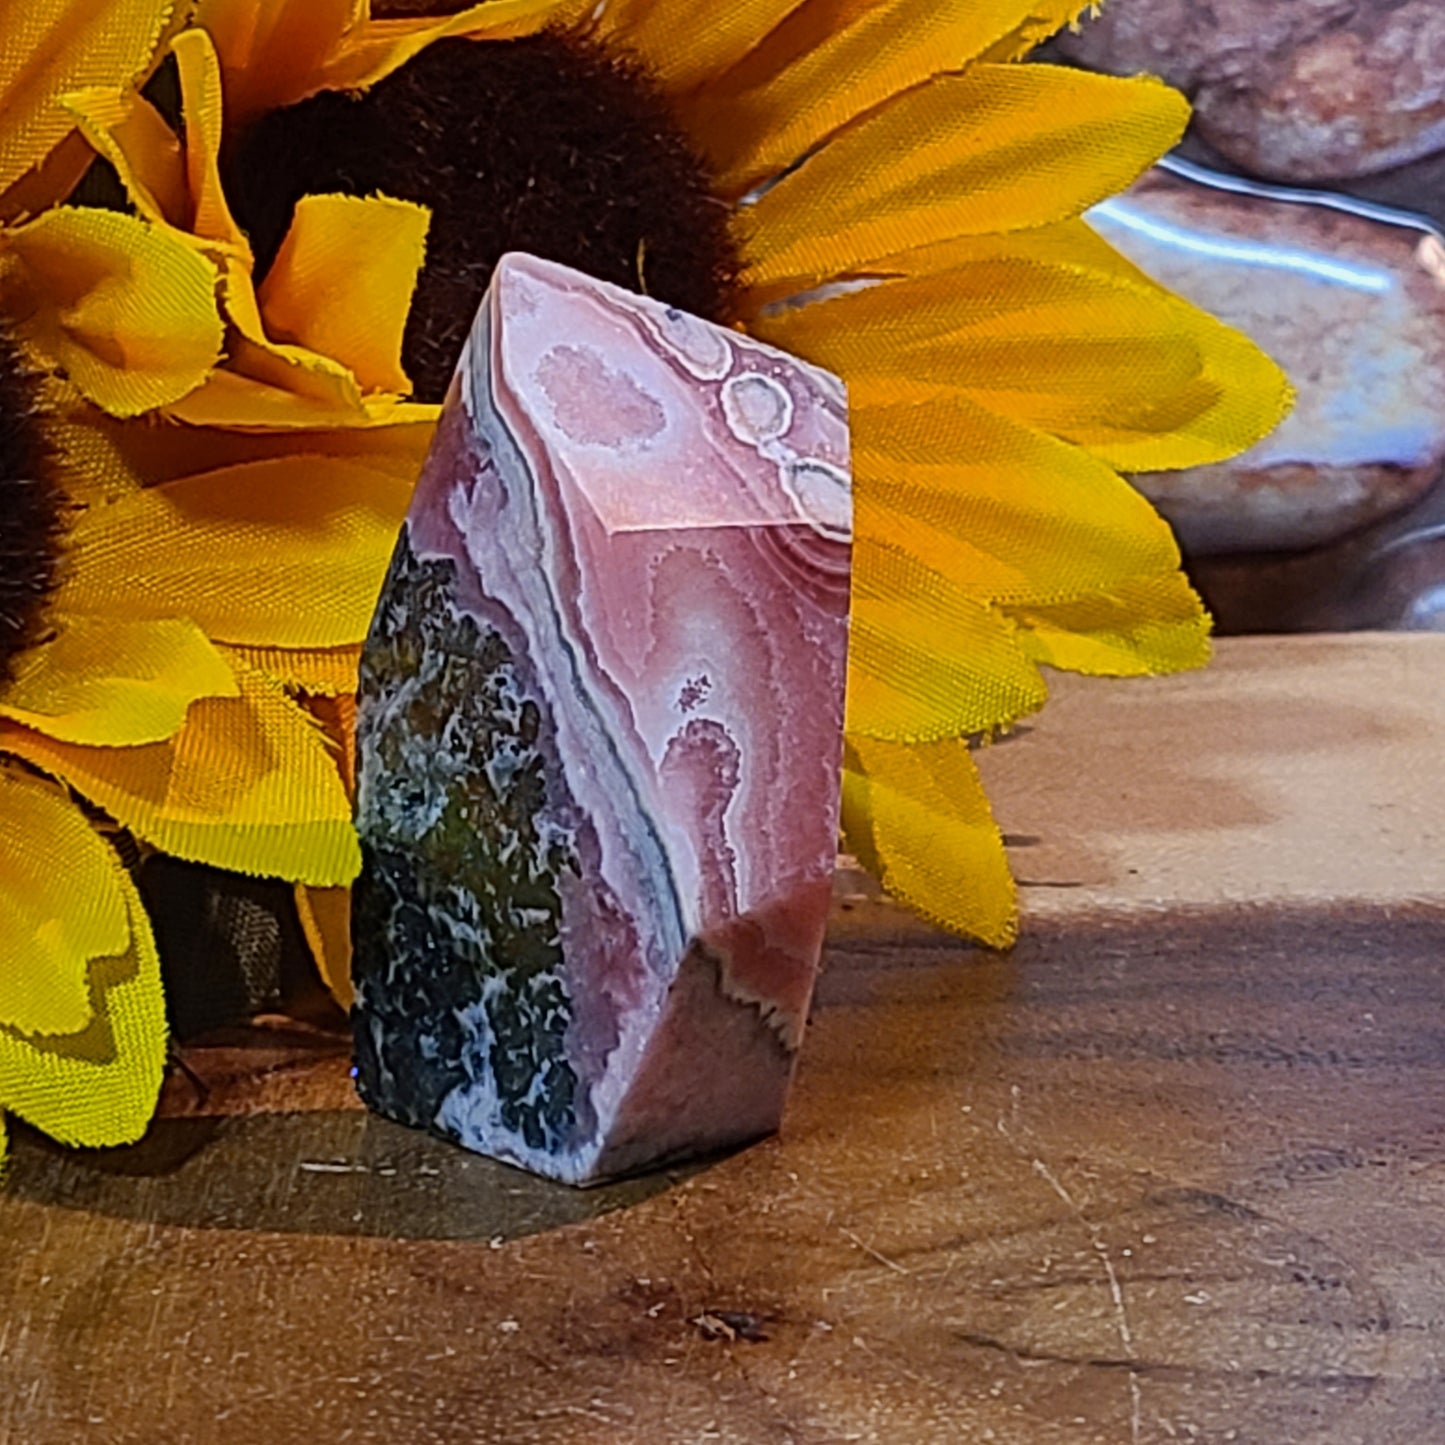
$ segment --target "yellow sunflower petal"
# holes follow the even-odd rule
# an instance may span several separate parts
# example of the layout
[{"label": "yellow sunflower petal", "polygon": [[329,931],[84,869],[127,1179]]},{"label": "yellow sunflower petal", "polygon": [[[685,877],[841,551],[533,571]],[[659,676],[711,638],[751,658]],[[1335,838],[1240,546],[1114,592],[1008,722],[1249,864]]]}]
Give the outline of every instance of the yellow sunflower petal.
[{"label": "yellow sunflower petal", "polygon": [[927,741],[992,732],[1043,706],[1047,691],[1038,670],[1018,645],[1015,625],[953,579],[861,533],[854,546],[847,724],[850,735],[905,741]]},{"label": "yellow sunflower petal", "polygon": [[910,399],[928,388],[960,388],[997,413],[1078,444],[1118,467],[1133,470],[1192,465],[1236,454],[1270,430],[1289,407],[1290,391],[1282,372],[1251,341],[1161,288],[1064,259],[1063,247],[1052,241],[1053,257],[1021,237],[955,241],[933,253],[950,267],[902,277],[754,321],[750,330],[848,377],[854,398]]},{"label": "yellow sunflower petal", "polygon": [[65,742],[110,746],[155,742],[173,735],[181,726],[191,703],[204,696],[236,697],[238,690],[233,671],[200,629],[188,620],[133,621],[125,618],[61,615],[55,637],[22,657],[16,675],[0,701],[0,714]]},{"label": "yellow sunflower petal", "polygon": [[422,419],[328,430],[281,430],[269,432],[157,424],[146,418],[122,422],[57,389],[47,430],[66,461],[66,492],[87,506],[100,506],[141,488],[239,464],[296,455],[323,455],[356,460],[411,486],[427,454],[434,429],[436,407],[393,407],[393,416],[420,411]]},{"label": "yellow sunflower petal", "polygon": [[1020,646],[1037,662],[1073,672],[1110,676],[1138,676],[1172,672],[1202,666],[1209,658],[1209,620],[1198,597],[1183,576],[1176,573],[1137,578],[1108,592],[1060,604],[1007,606],[1003,610],[1019,624]]},{"label": "yellow sunflower petal", "polygon": [[915,747],[865,739],[849,739],[843,785],[843,830],[847,847],[895,897],[938,925],[973,936],[993,947],[1008,947],[1016,935],[1016,895],[1003,844],[966,743],[953,741]]},{"label": "yellow sunflower petal", "polygon": [[355,799],[355,787],[357,701],[355,689],[347,692],[330,695],[312,695],[307,698],[307,709],[322,728],[327,738],[348,796]]},{"label": "yellow sunflower petal", "polygon": [[[892,388],[901,398],[931,387],[965,388],[992,407],[1040,428],[1098,409],[1100,395],[1115,405],[1156,412],[1195,382],[1202,363],[1184,312],[1161,293],[1123,286],[1078,269],[1001,257],[980,259],[943,272],[893,280],[781,313],[751,328],[768,339],[785,337],[795,351],[879,392]],[[1186,419],[1191,401],[1171,410],[1170,422]]]},{"label": "yellow sunflower petal", "polygon": [[707,84],[681,110],[684,121],[710,161],[721,191],[738,196],[765,178],[781,172],[843,126],[894,96],[942,72],[956,70],[1013,29],[1032,9],[1032,0],[900,0],[862,7],[840,19],[835,6],[799,5],[728,73]]},{"label": "yellow sunflower petal", "polygon": [[243,665],[268,676],[285,688],[325,698],[349,696],[357,690],[360,653],[360,646],[328,648],[281,648],[222,646],[222,653]]},{"label": "yellow sunflower petal", "polygon": [[1045,66],[977,65],[961,75],[944,75],[899,96],[847,130],[740,213],[751,262],[743,279],[756,288],[806,287],[868,262],[953,236],[1009,231],[1047,224],[1076,214],[1126,185],[1180,136],[1189,110],[1179,94],[1145,77],[1126,80]]},{"label": "yellow sunflower petal", "polygon": [[311,87],[350,90],[363,89],[386,77],[436,40],[457,36],[483,41],[503,41],[531,36],[550,26],[567,27],[577,24],[595,5],[595,0],[487,0],[450,16],[368,21],[350,32],[321,68]]},{"label": "yellow sunflower petal", "polygon": [[853,414],[856,528],[860,536],[881,539],[961,582],[976,597],[1013,603],[1056,603],[1114,588],[1148,573],[1172,573],[1180,559],[1173,535],[1144,498],[1109,467],[1085,452],[991,413],[960,393],[942,393],[888,406],[856,405]]},{"label": "yellow sunflower petal", "polygon": [[1208,464],[1234,456],[1274,429],[1294,405],[1295,392],[1283,370],[1249,338],[1182,299],[1172,297],[1162,303],[1173,311],[1180,330],[1187,330],[1199,360],[1197,373],[1186,388],[1162,401],[1158,411],[1126,404],[1110,407],[1107,398],[1093,398],[1081,409],[1060,413],[1056,432],[1124,471],[1170,470]]},{"label": "yellow sunflower petal", "polygon": [[[324,364],[306,374],[300,366],[275,381],[240,375],[228,369],[217,369],[204,385],[164,410],[167,417],[197,428],[232,430],[312,432],[352,427],[360,431],[434,424],[440,411],[438,406],[404,402],[392,396],[362,397],[350,375],[342,369],[328,373]],[[262,358],[252,349],[248,363],[258,361],[257,369],[267,368],[276,359],[273,352]],[[320,379],[331,394],[316,394],[308,384]],[[299,375],[306,375],[305,391],[293,389],[292,382]],[[305,366],[326,360],[308,352]],[[246,349],[244,341],[235,348],[238,353]]]},{"label": "yellow sunflower petal", "polygon": [[76,1033],[85,1027],[92,1014],[88,972],[93,959],[126,952],[131,932],[125,900],[114,882],[117,860],[65,793],[53,785],[0,764],[0,814],[5,820],[5,840],[0,856],[0,1025],[23,1033],[48,1035]]},{"label": "yellow sunflower petal", "polygon": [[348,458],[290,455],[243,464],[145,489],[85,513],[75,525],[71,545],[88,563],[67,581],[67,606],[86,611],[114,610],[133,619],[188,616],[215,640],[255,646],[321,648],[360,643],[364,636],[410,494],[409,483]]},{"label": "yellow sunflower petal", "polygon": [[145,219],[181,228],[188,220],[190,207],[185,158],[181,141],[153,105],[136,91],[90,88],[65,96],[64,101],[88,142],[114,169],[139,214]]},{"label": "yellow sunflower petal", "polygon": [[7,6],[3,22],[4,44],[0,46],[0,193],[12,186],[72,133],[76,121],[59,101],[65,93],[90,86],[118,86],[137,81],[149,69],[174,8],[174,0],[27,0]]},{"label": "yellow sunflower petal", "polygon": [[177,427],[155,427],[147,419],[122,421],[89,404],[73,386],[55,375],[42,377],[42,404],[48,410],[47,434],[58,455],[66,458],[66,493],[79,508],[101,503],[143,484],[123,453],[117,439],[134,435],[152,436],[181,430]]},{"label": "yellow sunflower petal", "polygon": [[1172,295],[1116,249],[1083,218],[1073,217],[1042,226],[1005,234],[953,237],[882,259],[868,268],[870,274],[882,276],[920,276],[952,271],[984,261],[1010,260],[1031,262],[1039,266],[1083,269],[1111,280],[1128,282],[1164,295]]},{"label": "yellow sunflower petal", "polygon": [[134,216],[104,210],[60,208],[0,234],[0,295],[24,342],[66,372],[85,397],[115,415],[130,416],[177,399],[200,384],[219,359],[224,331],[215,304],[216,271],[208,260],[166,232]]},{"label": "yellow sunflower petal", "polygon": [[65,104],[94,148],[111,163],[141,216],[172,228],[177,239],[204,251],[234,253],[248,269],[251,263],[250,244],[232,216],[221,185],[218,162],[223,122],[220,67],[212,43],[204,30],[185,31],[172,42],[181,96],[184,143],[149,102],[133,91],[92,88],[65,96]]},{"label": "yellow sunflower petal", "polygon": [[0,721],[0,746],[64,781],[152,846],[181,858],[255,875],[270,875],[327,887],[350,882],[360,865],[347,796],[325,739],[313,721],[269,679],[241,672],[239,698],[205,698],[193,704],[180,733],[165,742],[122,748],[88,748],[61,742]]},{"label": "yellow sunflower petal", "polygon": [[[222,74],[214,46],[206,31],[194,28],[177,36],[171,47],[177,66],[184,124],[186,173],[191,205],[188,229],[201,238],[229,246],[250,259],[249,243],[232,216],[221,185],[218,160],[222,139]],[[317,0],[310,0],[313,8],[321,8]]]},{"label": "yellow sunflower petal", "polygon": [[200,0],[192,23],[209,34],[219,55],[229,120],[234,125],[241,126],[267,110],[294,103],[321,88],[317,78],[348,35],[359,26],[367,10],[366,0]]},{"label": "yellow sunflower petal", "polygon": [[331,357],[349,368],[363,388],[392,393],[408,393],[412,387],[401,364],[402,338],[415,281],[422,264],[430,213],[425,207],[385,197],[358,198],[339,195],[311,195],[299,200],[288,232],[258,297],[269,335]]},{"label": "yellow sunflower petal", "polygon": [[[1074,400],[1060,410],[1054,402],[1033,416],[1037,423],[1072,439],[1123,470],[1159,470],[1200,465],[1238,454],[1273,429],[1293,405],[1293,392],[1282,370],[1246,336],[1160,286],[1081,220],[1074,220],[1008,236],[959,238],[890,259],[877,269],[915,279],[926,312],[928,287],[940,285],[956,299],[963,290],[980,291],[975,279],[1000,266],[1025,267],[1033,277],[992,308],[1000,314],[1032,308],[1035,326],[1047,306],[1061,334],[1082,335],[1092,326],[1098,335],[1122,338],[1115,351],[1123,369],[1100,356],[1097,370],[1077,376]],[[1170,364],[1157,360],[1164,348],[1175,358],[1194,358],[1183,385],[1169,389]],[[1146,388],[1130,377],[1131,361],[1135,372],[1149,376]],[[1079,299],[1072,315],[1065,297],[1071,290]],[[990,402],[1008,407],[1010,399],[1000,396]],[[954,356],[952,365],[969,365],[965,357]],[[990,380],[978,372],[980,393]],[[1006,297],[995,279],[995,297]],[[894,315],[910,312],[900,304]]]},{"label": "yellow sunflower petal", "polygon": [[58,203],[73,192],[94,160],[94,150],[78,129],[73,131],[40,163],[0,195],[0,224],[15,222],[37,214]]},{"label": "yellow sunflower petal", "polygon": [[[682,92],[713,79],[746,56],[795,9],[800,8],[800,0],[737,0],[723,7],[710,0],[612,0],[598,19],[598,33],[611,47],[636,55],[669,92]],[[843,0],[846,7],[857,10],[857,0]]]},{"label": "yellow sunflower petal", "polygon": [[296,884],[295,892],[298,914],[304,933],[323,982],[337,1003],[344,1009],[349,1009],[353,1001],[353,990],[351,978],[350,891],[345,889],[316,889]]},{"label": "yellow sunflower petal", "polygon": [[[112,951],[89,964],[88,989],[92,1009],[83,1027],[58,1035],[38,1035],[0,1024],[0,1108],[17,1114],[63,1143],[89,1147],[117,1145],[138,1139],[151,1119],[163,1075],[167,1033],[159,963],[151,930],[136,889],[118,860],[108,856],[103,873],[97,856],[91,881],[109,913],[119,904],[128,924]],[[61,875],[74,887],[75,851],[67,849]]]},{"label": "yellow sunflower petal", "polygon": [[272,338],[263,319],[246,258],[232,254],[222,257],[221,291],[226,312],[236,329],[231,338],[226,368],[215,370],[205,384],[165,409],[168,417],[199,427],[316,429],[389,424],[413,419],[396,408],[401,404],[393,396],[366,397],[355,374],[339,360],[308,348]]},{"label": "yellow sunflower petal", "polygon": [[1005,62],[1018,60],[1066,25],[1077,30],[1079,17],[1086,11],[1096,10],[1103,0],[1031,0],[1028,14],[1013,24],[1012,28],[982,53],[981,58],[993,62]]},{"label": "yellow sunflower petal", "polygon": [[368,424],[368,413],[357,382],[345,367],[301,348],[278,345],[257,346],[241,336],[232,341],[227,367],[214,371],[204,384],[164,409],[167,418],[200,428],[289,428],[304,430]]}]

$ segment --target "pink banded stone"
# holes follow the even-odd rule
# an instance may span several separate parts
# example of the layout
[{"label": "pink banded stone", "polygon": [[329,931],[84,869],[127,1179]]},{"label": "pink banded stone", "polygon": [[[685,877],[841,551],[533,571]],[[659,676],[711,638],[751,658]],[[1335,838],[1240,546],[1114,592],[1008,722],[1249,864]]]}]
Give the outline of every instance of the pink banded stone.
[{"label": "pink banded stone", "polygon": [[851,521],[846,399],[837,378],[742,336],[536,258],[514,254],[500,262],[462,358],[382,593],[361,667],[358,813],[365,863],[354,906],[358,1086],[375,1109],[478,1150],[576,1184],[753,1139],[777,1127],[806,1017],[826,924],[839,806]]}]

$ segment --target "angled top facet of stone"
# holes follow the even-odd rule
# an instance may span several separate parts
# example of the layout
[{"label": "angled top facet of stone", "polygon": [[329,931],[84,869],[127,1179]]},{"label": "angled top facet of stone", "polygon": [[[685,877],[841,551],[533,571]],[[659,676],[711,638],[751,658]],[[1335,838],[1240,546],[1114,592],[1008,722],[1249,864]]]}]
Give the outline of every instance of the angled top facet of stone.
[{"label": "angled top facet of stone", "polygon": [[[844,393],[833,375],[697,318],[597,282],[566,282],[578,274],[525,255],[504,257],[493,280],[492,314],[509,320],[497,333],[486,370],[496,369],[499,411],[531,431],[567,483],[590,505],[607,531],[806,524],[843,541],[850,535],[851,506]],[[465,374],[464,389],[475,376],[475,358]]]},{"label": "angled top facet of stone", "polygon": [[836,378],[735,333],[533,257],[511,255],[500,263],[462,360],[382,593],[362,666],[358,819],[366,865],[355,895],[358,1072],[363,1095],[382,1112],[559,1178],[582,1183],[755,1137],[776,1127],[811,994],[828,906],[838,811],[851,519],[845,397]]}]

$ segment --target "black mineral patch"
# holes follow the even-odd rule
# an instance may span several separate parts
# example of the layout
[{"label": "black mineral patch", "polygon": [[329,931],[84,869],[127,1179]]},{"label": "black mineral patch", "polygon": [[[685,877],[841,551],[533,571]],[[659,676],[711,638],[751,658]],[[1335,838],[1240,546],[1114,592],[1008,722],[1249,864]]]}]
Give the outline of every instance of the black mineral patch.
[{"label": "black mineral patch", "polygon": [[580,872],[576,834],[559,820],[564,784],[544,751],[550,720],[503,635],[457,609],[455,563],[417,558],[402,531],[364,654],[360,682],[358,825],[365,859],[353,900],[356,1059],[359,1089],[368,1103],[391,1118],[461,1138],[461,1131],[438,1112],[457,1090],[494,1102],[501,1124],[532,1149],[564,1151],[592,1122],[565,1047],[573,1008],[562,971],[560,878]]}]

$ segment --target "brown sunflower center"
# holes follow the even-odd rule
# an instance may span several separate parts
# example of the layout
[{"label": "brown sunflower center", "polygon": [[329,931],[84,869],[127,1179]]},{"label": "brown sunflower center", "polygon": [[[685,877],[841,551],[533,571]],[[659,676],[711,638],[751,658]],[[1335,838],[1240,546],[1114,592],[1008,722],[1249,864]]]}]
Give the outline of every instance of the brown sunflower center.
[{"label": "brown sunflower center", "polygon": [[433,212],[427,251],[404,337],[403,362],[421,400],[440,400],[497,259],[510,250],[528,251],[714,320],[728,320],[739,267],[725,204],[714,197],[706,170],[678,127],[660,90],[636,63],[606,54],[591,40],[552,32],[512,42],[440,41],[358,99],[329,92],[266,116],[244,136],[228,167],[227,183],[240,224],[250,233],[260,272],[273,260],[298,198],[308,193],[383,194],[428,205]]},{"label": "brown sunflower center", "polygon": [[52,460],[41,422],[36,383],[12,340],[0,326],[0,685],[12,679],[16,657],[37,640],[45,603],[57,579],[62,497],[52,475]]}]

